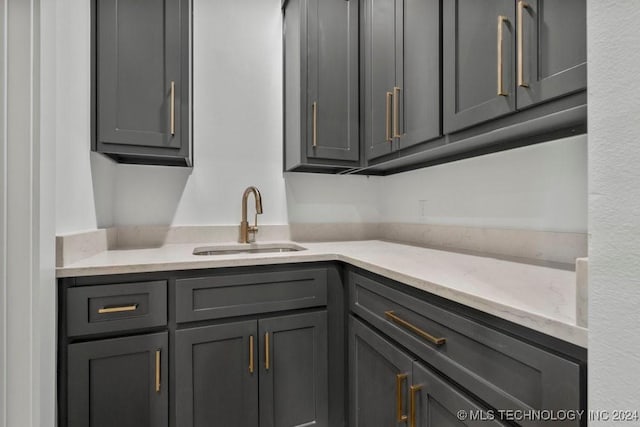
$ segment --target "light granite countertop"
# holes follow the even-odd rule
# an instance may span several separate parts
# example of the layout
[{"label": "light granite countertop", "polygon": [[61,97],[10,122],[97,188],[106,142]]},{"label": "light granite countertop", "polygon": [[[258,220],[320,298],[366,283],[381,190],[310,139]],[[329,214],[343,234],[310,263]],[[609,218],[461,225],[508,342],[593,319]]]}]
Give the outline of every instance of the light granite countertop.
[{"label": "light granite countertop", "polygon": [[57,269],[57,278],[196,269],[322,261],[341,261],[476,309],[512,322],[586,348],[588,329],[576,325],[576,273],[570,270],[478,255],[432,249],[374,240],[345,242],[300,243],[306,250],[299,252],[197,256],[192,254],[193,249],[203,244],[169,244],[155,248],[108,250]]}]

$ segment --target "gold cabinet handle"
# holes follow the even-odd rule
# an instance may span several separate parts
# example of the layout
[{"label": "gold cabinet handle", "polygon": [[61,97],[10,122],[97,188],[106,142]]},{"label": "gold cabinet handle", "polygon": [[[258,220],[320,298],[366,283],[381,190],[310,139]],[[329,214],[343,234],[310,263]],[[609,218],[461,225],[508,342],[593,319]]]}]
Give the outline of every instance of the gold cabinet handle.
[{"label": "gold cabinet handle", "polygon": [[385,127],[385,141],[392,142],[391,123],[392,119],[391,117],[391,113],[393,98],[393,92],[386,92],[386,104]]},{"label": "gold cabinet handle", "polygon": [[446,343],[446,338],[441,338],[435,337],[403,319],[395,315],[394,311],[387,311],[383,314],[389,319],[395,323],[407,329],[423,338],[432,343],[438,346],[442,345]]},{"label": "gold cabinet handle", "polygon": [[403,414],[403,399],[402,386],[403,382],[407,379],[407,374],[396,374],[396,404],[397,422],[403,422],[407,420],[407,415]]},{"label": "gold cabinet handle", "polygon": [[175,134],[175,81],[171,81],[170,90],[170,132],[173,137]]},{"label": "gold cabinet handle", "polygon": [[393,90],[393,138],[399,138],[403,136],[399,132],[399,100],[401,88],[399,87],[394,87]]},{"label": "gold cabinet handle", "polygon": [[504,23],[508,22],[508,18],[506,16],[498,15],[497,42],[497,92],[498,96],[506,96],[509,94],[504,91],[503,70],[503,31]]},{"label": "gold cabinet handle", "polygon": [[317,147],[317,102],[313,102],[312,105],[312,145],[313,147]]},{"label": "gold cabinet handle", "polygon": [[133,304],[131,305],[123,306],[107,307],[103,307],[99,309],[98,310],[98,314],[105,314],[114,313],[127,312],[136,311],[138,307],[138,304]]},{"label": "gold cabinet handle", "polygon": [[265,334],[265,370],[269,370],[270,368],[270,339],[269,334],[267,331]]},{"label": "gold cabinet handle", "polygon": [[410,387],[410,408],[409,427],[416,427],[416,394],[423,388],[419,384],[418,386],[414,385]]},{"label": "gold cabinet handle", "polygon": [[156,350],[155,355],[155,389],[156,393],[160,393],[161,387],[161,350]]},{"label": "gold cabinet handle", "polygon": [[523,87],[529,87],[528,83],[524,81],[524,39],[523,32],[524,34],[523,21],[523,10],[530,7],[524,0],[518,0],[518,13],[517,17],[518,21],[517,26],[518,36],[518,86]]},{"label": "gold cabinet handle", "polygon": [[249,338],[249,373],[253,374],[254,372],[254,337],[252,334]]}]

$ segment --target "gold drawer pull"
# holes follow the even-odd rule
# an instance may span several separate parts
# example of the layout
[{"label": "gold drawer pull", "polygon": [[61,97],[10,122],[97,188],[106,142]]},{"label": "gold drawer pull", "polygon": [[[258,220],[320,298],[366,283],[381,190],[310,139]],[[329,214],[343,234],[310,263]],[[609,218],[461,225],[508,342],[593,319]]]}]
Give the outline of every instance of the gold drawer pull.
[{"label": "gold drawer pull", "polygon": [[393,92],[386,92],[386,104],[385,127],[385,142],[393,142],[392,134],[391,129],[392,116],[391,112],[393,100]]},{"label": "gold drawer pull", "polygon": [[524,42],[523,11],[525,8],[529,8],[528,4],[522,0],[518,1],[518,13],[517,17],[518,21],[517,25],[518,37],[518,86],[523,87],[529,87],[528,83],[525,82],[524,77]]},{"label": "gold drawer pull", "polygon": [[265,334],[265,370],[269,370],[270,368],[270,345],[269,334],[267,331]]},{"label": "gold drawer pull", "polygon": [[104,307],[99,309],[97,313],[102,314],[116,313],[125,312],[136,311],[138,307],[138,304],[133,304],[131,305],[124,306],[108,307]]},{"label": "gold drawer pull", "polygon": [[175,111],[175,81],[171,81],[170,86],[170,132],[172,136],[175,136],[175,116],[176,118]]},{"label": "gold drawer pull", "polygon": [[402,89],[399,87],[394,87],[393,90],[393,138],[400,138],[404,135],[399,133],[399,128],[399,101],[400,93]]},{"label": "gold drawer pull", "polygon": [[251,335],[249,341],[249,354],[250,352],[249,361],[249,373],[253,374],[254,372],[254,337],[255,336]]},{"label": "gold drawer pull", "polygon": [[405,422],[407,419],[407,415],[403,414],[403,405],[402,386],[403,382],[407,379],[407,374],[396,374],[396,402],[397,422]]},{"label": "gold drawer pull", "polygon": [[156,393],[160,393],[161,387],[161,350],[157,350],[155,354],[155,389]]},{"label": "gold drawer pull", "polygon": [[317,147],[317,110],[318,106],[317,102],[313,102],[312,105],[312,147]]},{"label": "gold drawer pull", "polygon": [[505,24],[509,22],[508,17],[500,15],[498,18],[497,39],[497,96],[508,96],[508,93],[504,90],[503,71],[503,62],[504,58],[503,49],[503,28]]},{"label": "gold drawer pull", "polygon": [[393,311],[385,311],[385,316],[397,324],[406,328],[430,342],[438,346],[442,345],[446,343],[446,338],[441,338],[435,337],[428,333],[395,315]]},{"label": "gold drawer pull", "polygon": [[422,389],[422,386],[418,385],[418,386],[414,385],[410,387],[410,412],[409,427],[416,427],[416,393]]}]

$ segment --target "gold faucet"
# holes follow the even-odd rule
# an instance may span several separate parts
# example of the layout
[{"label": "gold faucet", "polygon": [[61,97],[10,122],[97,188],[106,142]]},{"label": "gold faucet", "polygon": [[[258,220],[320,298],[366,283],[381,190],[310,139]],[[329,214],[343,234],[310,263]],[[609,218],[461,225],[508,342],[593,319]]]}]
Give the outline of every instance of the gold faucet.
[{"label": "gold faucet", "polygon": [[[242,199],[242,217],[240,227],[240,243],[249,243],[255,239],[255,233],[258,232],[257,219],[257,215],[263,213],[261,195],[258,189],[254,186],[250,186],[244,191]],[[255,223],[253,226],[249,226],[247,219],[247,208],[248,196],[252,193],[254,194],[256,206]],[[248,237],[250,233],[254,235],[252,240]]]}]

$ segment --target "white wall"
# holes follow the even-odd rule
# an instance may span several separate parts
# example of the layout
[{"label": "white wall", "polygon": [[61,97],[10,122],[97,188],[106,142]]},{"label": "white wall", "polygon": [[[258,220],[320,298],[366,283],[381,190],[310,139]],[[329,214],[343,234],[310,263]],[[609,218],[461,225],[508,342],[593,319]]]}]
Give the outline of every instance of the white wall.
[{"label": "white wall", "polygon": [[553,231],[587,232],[587,137],[583,135],[555,141],[497,153],[385,177],[381,184],[380,198],[381,214],[385,221],[499,228],[508,228]]},{"label": "white wall", "polygon": [[[591,409],[622,409],[637,410],[640,399],[640,338],[637,332],[640,321],[640,87],[633,79],[640,71],[640,11],[637,0],[622,0],[614,1],[588,0],[589,110],[589,229],[590,233],[589,322],[589,404]],[[614,423],[594,422],[593,426],[610,425]],[[621,425],[635,423],[615,423]]]},{"label": "white wall", "polygon": [[239,222],[241,193],[247,185],[257,185],[263,193],[265,211],[259,222],[266,224],[285,224],[289,222],[362,222],[394,221],[562,231],[586,231],[586,137],[515,150],[388,177],[337,176],[282,173],[282,65],[280,0],[242,0],[226,2],[194,0],[194,143],[195,165],[193,169],[123,165],[116,165],[100,155],[89,153],[89,74],[76,72],[89,66],[88,24],[89,4],[82,0],[66,0],[60,3],[58,42],[60,56],[58,82],[60,123],[57,162],[57,226],[60,233],[112,225],[172,224],[177,225],[234,224]]},{"label": "white wall", "polygon": [[55,110],[48,113],[56,116],[56,230],[58,234],[95,229],[99,227],[107,227],[113,225],[113,212],[115,163],[103,156],[90,152],[90,35],[90,1],[82,0],[61,0],[55,2],[57,23],[55,37],[58,56],[55,72],[57,95]]}]

